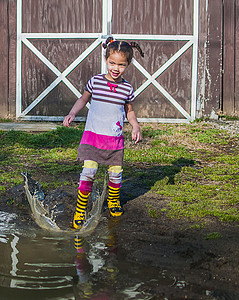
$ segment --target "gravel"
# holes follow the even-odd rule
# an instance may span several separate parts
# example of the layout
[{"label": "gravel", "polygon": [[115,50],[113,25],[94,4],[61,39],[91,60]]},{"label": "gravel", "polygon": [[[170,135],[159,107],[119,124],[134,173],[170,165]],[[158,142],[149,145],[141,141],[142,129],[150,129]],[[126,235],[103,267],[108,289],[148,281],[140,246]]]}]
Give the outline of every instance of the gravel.
[{"label": "gravel", "polygon": [[239,120],[234,120],[228,121],[220,120],[218,121],[212,121],[204,122],[209,124],[214,128],[222,130],[226,130],[229,134],[231,136],[239,136]]}]

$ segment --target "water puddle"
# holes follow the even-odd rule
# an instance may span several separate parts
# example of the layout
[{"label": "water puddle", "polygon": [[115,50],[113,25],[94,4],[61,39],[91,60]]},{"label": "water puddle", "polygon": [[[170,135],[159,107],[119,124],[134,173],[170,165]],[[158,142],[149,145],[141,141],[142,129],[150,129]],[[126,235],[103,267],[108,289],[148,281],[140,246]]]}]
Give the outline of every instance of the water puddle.
[{"label": "water puddle", "polygon": [[[99,299],[103,300],[126,299],[180,299],[169,295],[176,294],[187,286],[186,282],[177,280],[164,271],[151,267],[147,267],[127,261],[125,254],[117,245],[117,231],[120,225],[113,219],[103,218],[92,235],[87,237],[74,236],[63,233],[53,233],[28,224],[19,220],[17,215],[0,211],[0,299]],[[204,291],[205,298],[211,299],[209,291]],[[159,296],[156,291],[160,287],[162,292]]]},{"label": "water puddle", "polygon": [[52,234],[36,227],[30,229],[28,224],[23,224],[18,220],[17,215],[0,212],[0,298],[3,299],[152,299],[147,293],[138,291],[142,281],[138,267],[125,261],[123,257],[118,257],[117,251],[117,247],[114,243],[115,236],[109,231],[108,220],[103,220],[93,237],[88,238],[74,237],[67,235]]}]

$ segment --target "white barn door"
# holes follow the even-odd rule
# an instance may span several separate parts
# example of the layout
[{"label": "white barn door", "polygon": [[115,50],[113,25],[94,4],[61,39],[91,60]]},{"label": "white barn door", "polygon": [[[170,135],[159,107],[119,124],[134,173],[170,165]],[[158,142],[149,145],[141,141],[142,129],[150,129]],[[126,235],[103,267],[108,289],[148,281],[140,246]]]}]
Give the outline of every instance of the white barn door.
[{"label": "white barn door", "polygon": [[[193,26],[192,30],[193,34],[177,35],[161,35],[121,34],[112,32],[113,0],[102,0],[102,32],[92,33],[33,33],[26,33],[22,31],[22,0],[17,0],[17,57],[16,80],[16,117],[25,120],[62,121],[64,116],[54,116],[34,115],[30,113],[50,92],[62,82],[67,86],[76,97],[80,97],[81,93],[72,83],[67,77],[70,73],[84,61],[97,47],[101,47],[102,42],[106,39],[108,35],[112,35],[116,39],[125,40],[149,41],[180,41],[184,42],[182,47],[152,74],[147,71],[142,63],[141,64],[135,59],[131,62],[137,70],[142,73],[145,78],[144,82],[134,91],[137,98],[149,85],[153,85],[180,113],[182,117],[173,119],[160,116],[153,118],[142,117],[138,119],[141,122],[189,122],[194,120],[196,116],[196,99],[197,77],[198,51],[198,30],[199,0],[191,0],[193,3]],[[22,109],[22,48],[23,44],[41,60],[56,76],[55,80],[36,97],[26,108]],[[178,102],[156,79],[161,75],[177,60],[189,49],[192,49],[191,92],[191,112],[186,111]],[[32,42],[33,39],[71,39],[92,40],[90,46],[85,49],[65,70],[61,71],[42,53],[36,48]],[[105,63],[102,51],[101,66],[101,73],[105,72]],[[79,117],[75,120],[84,120],[84,117]]]}]

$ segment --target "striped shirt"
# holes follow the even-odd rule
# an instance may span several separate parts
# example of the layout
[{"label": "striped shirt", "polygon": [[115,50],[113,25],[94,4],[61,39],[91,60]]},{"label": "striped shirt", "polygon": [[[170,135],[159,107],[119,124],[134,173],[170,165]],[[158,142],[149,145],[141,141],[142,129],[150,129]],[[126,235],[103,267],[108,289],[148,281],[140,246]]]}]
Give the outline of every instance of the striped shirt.
[{"label": "striped shirt", "polygon": [[134,95],[132,86],[125,80],[123,79],[121,83],[117,84],[106,79],[105,75],[101,74],[93,77],[89,80],[87,84],[85,89],[90,93],[92,94],[92,101],[100,101],[114,104],[123,105],[126,103],[132,102],[134,99]]},{"label": "striped shirt", "polygon": [[[114,151],[123,150],[123,124],[125,117],[124,104],[133,102],[135,99],[132,86],[124,79],[118,83],[110,81],[106,78],[104,74],[99,74],[90,79],[87,84],[85,90],[91,93],[91,102],[88,114],[84,133],[79,147],[78,158],[82,160],[94,160],[100,163],[110,164],[115,165],[110,162],[114,161]],[[95,159],[93,159],[91,154],[89,154],[91,148]],[[110,161],[105,158],[105,152],[110,158]],[[104,154],[104,160],[101,155],[103,150]],[[101,159],[97,159],[98,156],[101,156]]]}]

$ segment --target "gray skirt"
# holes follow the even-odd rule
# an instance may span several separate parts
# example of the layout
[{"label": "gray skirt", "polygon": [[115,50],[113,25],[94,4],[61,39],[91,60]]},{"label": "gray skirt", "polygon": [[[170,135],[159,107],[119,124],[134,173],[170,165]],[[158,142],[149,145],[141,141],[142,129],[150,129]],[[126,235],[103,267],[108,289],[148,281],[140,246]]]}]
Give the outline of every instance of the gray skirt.
[{"label": "gray skirt", "polygon": [[118,166],[122,166],[123,163],[124,149],[116,150],[105,150],[99,149],[91,145],[85,144],[80,144],[78,148],[78,152],[77,159],[82,161],[86,160],[90,160],[95,161],[100,164],[107,165]]}]

